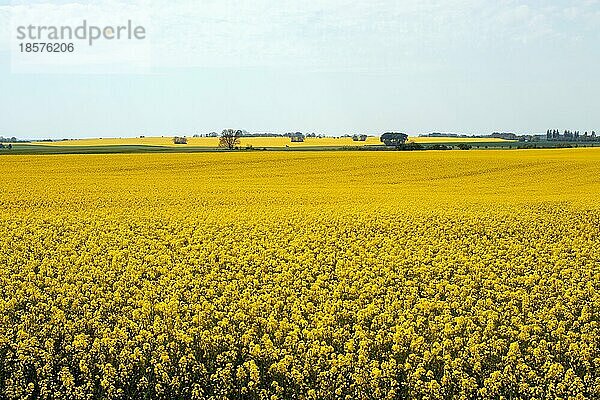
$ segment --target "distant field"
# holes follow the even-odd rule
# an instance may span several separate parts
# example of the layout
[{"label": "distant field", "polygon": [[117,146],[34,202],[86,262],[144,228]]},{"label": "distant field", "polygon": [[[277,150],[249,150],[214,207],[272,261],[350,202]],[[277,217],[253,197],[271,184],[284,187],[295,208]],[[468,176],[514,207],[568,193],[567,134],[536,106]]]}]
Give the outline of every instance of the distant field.
[{"label": "distant field", "polygon": [[[224,151],[218,145],[218,138],[189,138],[188,145],[174,145],[171,137],[154,138],[117,138],[68,140],[53,142],[41,142],[19,143],[14,144],[12,149],[0,149],[0,155],[73,154],[164,153],[184,153],[217,152]],[[327,151],[350,150],[394,150],[393,146],[385,148],[377,137],[371,137],[365,142],[355,142],[350,138],[309,138],[303,143],[292,143],[286,138],[266,138],[243,138],[239,147],[243,152],[250,148],[254,151]],[[493,139],[467,138],[418,138],[412,137],[408,141],[422,144],[425,149],[433,150],[432,146],[438,144],[457,149],[459,143],[467,143],[471,145],[473,150],[482,149],[510,150],[535,147],[549,149],[568,146],[575,147],[598,147],[598,143],[567,143],[540,141],[532,144],[498,139]]]},{"label": "distant field", "polygon": [[[72,140],[53,142],[38,142],[34,144],[42,144],[54,146],[95,146],[134,145],[157,146],[184,147],[218,147],[219,142],[219,138],[188,138],[188,145],[174,145],[172,137],[150,137],[146,138],[122,138],[88,139]],[[307,138],[304,142],[292,143],[289,138],[279,137],[255,137],[251,138],[242,138],[239,145],[243,147],[250,145],[254,147],[285,147],[286,145],[290,147],[353,146],[360,146],[368,144],[373,145],[381,144],[379,138],[371,137],[365,142],[355,142],[350,138]]]},{"label": "distant field", "polygon": [[[203,147],[218,147],[219,138],[188,138],[188,145],[177,145],[173,144],[172,137],[168,137],[126,138],[84,139],[59,141],[55,142],[37,142],[31,143],[37,145],[60,146],[100,146],[133,145],[153,146],[190,147],[194,146]],[[378,137],[368,137],[367,141],[363,142],[358,142],[354,141],[350,138],[307,138],[304,142],[296,143],[292,143],[289,138],[279,137],[254,137],[250,138],[242,138],[240,146],[245,147],[250,145],[254,147],[336,147],[351,146],[382,145]],[[447,143],[451,142],[488,143],[492,142],[494,143],[509,142],[501,139],[477,138],[442,138],[412,137],[408,140],[420,143]]]}]

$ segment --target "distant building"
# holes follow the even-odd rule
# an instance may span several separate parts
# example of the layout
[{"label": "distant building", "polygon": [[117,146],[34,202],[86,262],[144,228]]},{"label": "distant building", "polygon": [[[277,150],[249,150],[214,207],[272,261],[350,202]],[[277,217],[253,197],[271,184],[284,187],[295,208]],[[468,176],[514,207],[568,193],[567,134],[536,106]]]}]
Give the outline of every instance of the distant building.
[{"label": "distant building", "polygon": [[187,138],[185,137],[177,137],[177,136],[173,138],[173,143],[176,144],[187,144]]},{"label": "distant building", "polygon": [[367,140],[367,135],[361,134],[363,135],[356,135],[356,134],[352,136],[353,141],[359,141],[363,142]]},{"label": "distant building", "polygon": [[398,146],[405,143],[408,139],[408,135],[403,133],[400,133],[388,132],[381,135],[380,140],[382,142],[387,146]]},{"label": "distant building", "polygon": [[520,142],[531,142],[542,141],[546,139],[546,135],[522,135],[517,137]]},{"label": "distant building", "polygon": [[305,138],[305,137],[302,133],[298,132],[297,132],[290,135],[291,142],[304,142]]}]

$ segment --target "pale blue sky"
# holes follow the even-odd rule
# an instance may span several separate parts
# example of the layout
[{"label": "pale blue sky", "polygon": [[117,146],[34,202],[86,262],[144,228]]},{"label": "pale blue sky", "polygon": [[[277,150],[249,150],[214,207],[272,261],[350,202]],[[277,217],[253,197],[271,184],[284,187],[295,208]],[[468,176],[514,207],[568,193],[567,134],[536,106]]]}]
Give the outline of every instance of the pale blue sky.
[{"label": "pale blue sky", "polygon": [[301,131],[334,134],[361,132],[376,134],[390,130],[415,134],[436,131],[482,134],[500,130],[521,133],[542,132],[550,128],[600,131],[600,2],[595,0],[549,1],[434,0],[321,1],[279,0],[241,1],[237,0],[171,1],[166,7],[155,1],[122,2],[106,1],[104,6],[114,9],[116,22],[136,17],[133,7],[144,12],[152,52],[147,73],[94,74],[84,73],[14,73],[11,64],[11,39],[14,34],[8,23],[15,3],[0,1],[0,135],[28,138],[98,137],[205,133],[231,127],[255,131]]}]

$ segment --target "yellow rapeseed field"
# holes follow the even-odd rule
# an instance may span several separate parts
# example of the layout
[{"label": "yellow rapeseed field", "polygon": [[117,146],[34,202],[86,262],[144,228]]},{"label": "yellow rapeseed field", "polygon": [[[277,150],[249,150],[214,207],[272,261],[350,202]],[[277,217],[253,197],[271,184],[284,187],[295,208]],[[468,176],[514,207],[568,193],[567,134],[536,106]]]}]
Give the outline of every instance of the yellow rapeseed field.
[{"label": "yellow rapeseed field", "polygon": [[[187,145],[175,145],[171,136],[163,137],[125,138],[104,138],[68,140],[52,142],[34,142],[33,144],[39,145],[58,146],[103,146],[126,145],[167,146],[170,147],[189,147],[193,146],[206,147],[218,147],[220,139],[211,137],[187,138]],[[291,142],[291,139],[286,137],[244,137],[240,139],[240,147],[252,146],[256,148],[265,147],[335,147],[352,146],[381,145],[379,137],[369,136],[365,142],[354,141],[349,137],[342,137],[306,138],[304,142]],[[436,143],[459,142],[469,142],[473,143],[484,142],[505,142],[510,143],[510,141],[494,138],[446,138],[424,137],[410,137],[408,140],[419,143]]]},{"label": "yellow rapeseed field", "polygon": [[600,151],[595,149],[411,152],[249,152],[240,153],[0,156],[0,399],[371,399],[559,399],[599,399],[600,390]]}]

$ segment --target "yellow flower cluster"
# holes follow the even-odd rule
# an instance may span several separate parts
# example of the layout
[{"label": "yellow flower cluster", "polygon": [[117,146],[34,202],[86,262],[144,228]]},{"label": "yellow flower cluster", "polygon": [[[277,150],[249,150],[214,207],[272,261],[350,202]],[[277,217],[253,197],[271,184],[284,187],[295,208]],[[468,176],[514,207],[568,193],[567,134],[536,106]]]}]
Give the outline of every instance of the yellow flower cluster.
[{"label": "yellow flower cluster", "polygon": [[18,156],[0,157],[0,336],[0,398],[13,399],[155,399],[219,399],[224,398],[299,399],[600,398],[600,151],[592,149],[442,152],[335,152]]}]

